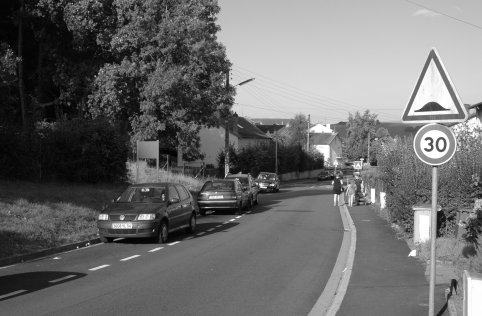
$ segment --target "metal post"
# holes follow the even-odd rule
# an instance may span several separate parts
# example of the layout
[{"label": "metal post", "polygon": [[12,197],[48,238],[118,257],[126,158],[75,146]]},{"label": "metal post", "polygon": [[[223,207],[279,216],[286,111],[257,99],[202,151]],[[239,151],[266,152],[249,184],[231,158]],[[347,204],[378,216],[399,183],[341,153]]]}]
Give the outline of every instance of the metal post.
[{"label": "metal post", "polygon": [[278,174],[278,151],[277,138],[275,138],[275,173]]},{"label": "metal post", "polygon": [[310,134],[310,114],[308,114],[308,120],[307,124],[308,122],[307,137],[307,149],[306,147],[307,152],[309,152],[310,140],[309,138]]},{"label": "metal post", "polygon": [[[227,176],[229,172],[229,114],[227,114],[227,116],[225,120],[225,176]],[[225,87],[227,91],[229,88],[229,72],[227,72],[226,75],[226,85]]]},{"label": "metal post", "polygon": [[437,221],[437,204],[438,182],[438,167],[433,165],[432,172],[432,198],[431,221],[431,226],[430,224],[431,234],[430,240],[431,246],[430,273],[430,279],[429,302],[429,316],[434,316],[434,295],[436,275],[436,249]]},{"label": "metal post", "polygon": [[138,163],[139,157],[138,152],[139,142],[137,139],[136,144],[136,183],[140,182],[139,181],[139,167]]}]

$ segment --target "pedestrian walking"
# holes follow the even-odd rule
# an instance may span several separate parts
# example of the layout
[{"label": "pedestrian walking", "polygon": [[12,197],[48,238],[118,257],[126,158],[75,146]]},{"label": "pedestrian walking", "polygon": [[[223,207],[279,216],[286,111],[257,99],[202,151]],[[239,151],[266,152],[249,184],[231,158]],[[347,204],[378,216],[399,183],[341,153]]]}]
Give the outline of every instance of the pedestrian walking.
[{"label": "pedestrian walking", "polygon": [[340,196],[343,190],[343,181],[339,173],[338,172],[335,176],[334,180],[332,181],[334,197],[334,206],[340,205]]},{"label": "pedestrian walking", "polygon": [[354,203],[355,199],[355,196],[357,187],[355,181],[352,179],[349,184],[348,184],[345,192],[347,197],[349,206],[352,207]]}]

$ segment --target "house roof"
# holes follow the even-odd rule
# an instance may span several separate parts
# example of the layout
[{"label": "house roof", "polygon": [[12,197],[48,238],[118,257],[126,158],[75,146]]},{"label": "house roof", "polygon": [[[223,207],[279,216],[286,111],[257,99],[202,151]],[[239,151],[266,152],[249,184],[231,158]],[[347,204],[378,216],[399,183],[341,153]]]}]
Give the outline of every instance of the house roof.
[{"label": "house roof", "polygon": [[290,121],[292,119],[286,118],[253,118],[250,120],[256,123],[256,125],[282,125],[286,126]]},{"label": "house roof", "polygon": [[333,133],[313,133],[315,134],[310,134],[310,143],[313,145],[329,145],[338,135],[337,133],[331,134]]},{"label": "house roof", "polygon": [[264,132],[257,127],[246,119],[242,117],[238,117],[237,120],[237,125],[238,129],[237,129],[239,137],[244,138],[248,138],[267,139],[271,139],[271,138],[267,136]]},{"label": "house roof", "polygon": [[256,124],[256,127],[260,130],[265,133],[269,133],[267,132],[273,133],[285,127],[284,125],[275,124],[271,124],[267,125]]}]

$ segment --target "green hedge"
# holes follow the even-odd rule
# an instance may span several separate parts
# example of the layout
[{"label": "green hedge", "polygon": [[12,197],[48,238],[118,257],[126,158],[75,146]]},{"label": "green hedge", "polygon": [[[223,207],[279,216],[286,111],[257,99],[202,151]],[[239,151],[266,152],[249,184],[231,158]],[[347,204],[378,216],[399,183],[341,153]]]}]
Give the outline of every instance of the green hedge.
[{"label": "green hedge", "polygon": [[39,124],[36,130],[29,133],[22,132],[11,129],[0,129],[0,163],[4,166],[0,170],[0,178],[19,179],[38,181],[55,180],[92,183],[103,182],[112,182],[123,181],[127,175],[126,163],[128,155],[127,139],[119,134],[114,126],[103,120],[82,120],[78,119],[69,121]]},{"label": "green hedge", "polygon": [[[404,228],[406,232],[413,232],[413,213],[412,206],[416,204],[431,203],[432,191],[432,168],[419,160],[413,149],[413,138],[402,139],[398,138],[393,141],[385,143],[377,154],[379,167],[369,173],[363,174],[370,181],[369,185],[382,187],[386,193],[386,203],[391,221]],[[474,185],[474,177],[480,179],[482,168],[482,133],[478,130],[463,129],[457,133],[458,148],[453,158],[447,163],[438,168],[438,204],[443,208],[438,217],[438,235],[450,237],[455,234],[459,212],[464,209],[473,208],[474,198],[482,198],[482,185],[479,181]]]},{"label": "green hedge", "polygon": [[[273,144],[253,146],[244,148],[237,152],[232,148],[230,148],[230,172],[235,173],[239,172],[250,173],[256,177],[261,171],[270,172],[275,172],[275,166],[276,148],[274,143]],[[278,174],[299,171],[303,171],[323,168],[324,159],[322,155],[312,152],[308,153],[302,149],[300,145],[290,146],[278,145],[277,151],[278,161]],[[219,175],[224,175],[224,152],[220,152],[218,155]]]}]

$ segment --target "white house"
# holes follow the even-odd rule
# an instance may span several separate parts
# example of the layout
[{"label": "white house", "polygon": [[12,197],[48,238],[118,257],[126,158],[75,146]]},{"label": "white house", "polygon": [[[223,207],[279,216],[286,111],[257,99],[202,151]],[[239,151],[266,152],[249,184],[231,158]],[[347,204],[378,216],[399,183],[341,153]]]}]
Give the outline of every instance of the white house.
[{"label": "white house", "polygon": [[336,161],[337,157],[342,157],[342,142],[340,138],[337,133],[310,133],[310,143],[319,153],[323,154],[326,165],[333,166],[335,161]]}]

